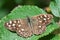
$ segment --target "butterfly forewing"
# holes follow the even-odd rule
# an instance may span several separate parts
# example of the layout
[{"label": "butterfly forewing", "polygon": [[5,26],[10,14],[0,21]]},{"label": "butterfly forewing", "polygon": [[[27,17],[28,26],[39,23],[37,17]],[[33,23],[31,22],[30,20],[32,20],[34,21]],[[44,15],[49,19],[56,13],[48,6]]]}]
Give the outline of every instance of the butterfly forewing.
[{"label": "butterfly forewing", "polygon": [[[28,25],[30,25],[27,20],[21,19],[20,22],[22,24],[17,25],[17,31],[16,29],[17,34],[23,37],[28,37],[32,35],[32,31],[30,26]],[[19,25],[20,25],[20,26],[19,27]]]},{"label": "butterfly forewing", "polygon": [[46,24],[47,26],[51,21],[52,17],[53,19],[52,15],[48,14],[43,14],[36,16],[32,17],[32,21],[33,27],[32,26],[33,30],[32,30],[34,35],[35,33],[36,35],[40,34],[44,32],[46,28]]},{"label": "butterfly forewing", "polygon": [[36,16],[35,18],[32,18],[32,24],[33,24],[32,28],[33,34],[39,35],[40,34],[44,32],[46,28],[46,25],[42,25],[38,20]]},{"label": "butterfly forewing", "polygon": [[17,23],[18,25],[17,20],[10,20],[10,21],[5,23],[5,27],[11,31],[16,31],[16,25]]}]

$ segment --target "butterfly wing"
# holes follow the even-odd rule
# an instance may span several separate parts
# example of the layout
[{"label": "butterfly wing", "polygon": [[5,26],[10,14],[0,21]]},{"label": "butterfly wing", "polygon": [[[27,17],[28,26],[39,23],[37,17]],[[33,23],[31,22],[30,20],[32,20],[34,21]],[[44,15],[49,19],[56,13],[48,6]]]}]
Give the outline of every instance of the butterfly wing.
[{"label": "butterfly wing", "polygon": [[22,19],[21,18],[20,23],[22,23],[17,25],[17,31],[16,29],[17,34],[23,37],[28,37],[32,35],[32,31],[30,26],[28,25],[30,25],[27,20]]},{"label": "butterfly wing", "polygon": [[30,26],[29,25],[28,21],[23,19],[20,19],[16,20],[12,20],[8,22],[5,23],[5,27],[11,31],[14,31],[19,35],[23,37],[28,37],[32,35],[32,31]]},{"label": "butterfly wing", "polygon": [[18,21],[17,23],[18,20],[10,20],[10,21],[5,23],[5,27],[11,31],[16,31],[16,24],[18,24]]},{"label": "butterfly wing", "polygon": [[43,14],[36,16],[32,17],[32,21],[33,27],[32,26],[33,32],[33,34],[37,34],[36,35],[40,34],[44,32],[46,28],[46,24],[47,25],[52,21],[50,20],[54,17],[50,14]]}]

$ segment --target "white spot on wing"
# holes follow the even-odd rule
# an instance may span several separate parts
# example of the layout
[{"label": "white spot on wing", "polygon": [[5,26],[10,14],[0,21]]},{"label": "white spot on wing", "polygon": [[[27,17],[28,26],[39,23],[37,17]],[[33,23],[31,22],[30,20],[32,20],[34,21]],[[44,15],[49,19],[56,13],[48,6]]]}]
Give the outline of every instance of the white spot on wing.
[{"label": "white spot on wing", "polygon": [[43,21],[38,21],[41,23]]},{"label": "white spot on wing", "polygon": [[40,29],[42,26],[39,26]]},{"label": "white spot on wing", "polygon": [[46,18],[43,18],[43,20],[46,20]]},{"label": "white spot on wing", "polygon": [[9,21],[10,24],[12,24],[12,21]]},{"label": "white spot on wing", "polygon": [[18,25],[18,27],[21,27],[21,25]]},{"label": "white spot on wing", "polygon": [[24,31],[24,29],[20,29],[23,31]]},{"label": "white spot on wing", "polygon": [[8,25],[8,27],[11,27],[11,25]]},{"label": "white spot on wing", "polygon": [[18,22],[19,23],[20,23],[19,19]]},{"label": "white spot on wing", "polygon": [[43,18],[42,15],[41,18]]},{"label": "white spot on wing", "polygon": [[15,26],[15,24],[12,24],[12,26]]},{"label": "white spot on wing", "polygon": [[14,23],[16,23],[16,20],[14,20]]},{"label": "white spot on wing", "polygon": [[47,17],[47,15],[44,15],[44,17]]},{"label": "white spot on wing", "polygon": [[8,25],[10,23],[5,23]]}]

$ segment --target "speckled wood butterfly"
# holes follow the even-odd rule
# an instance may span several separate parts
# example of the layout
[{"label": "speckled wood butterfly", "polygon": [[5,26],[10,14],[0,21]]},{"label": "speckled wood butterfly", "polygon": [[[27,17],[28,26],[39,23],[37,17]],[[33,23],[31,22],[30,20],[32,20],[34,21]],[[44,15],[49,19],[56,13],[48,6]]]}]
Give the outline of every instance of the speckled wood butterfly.
[{"label": "speckled wood butterfly", "polygon": [[29,17],[24,19],[13,20],[9,20],[11,21],[5,23],[5,27],[11,31],[13,31],[17,33],[19,35],[23,37],[28,37],[32,35],[33,34],[37,35],[41,34],[45,31],[46,27],[50,22],[51,24],[51,19],[54,17],[50,14],[39,14],[41,15],[37,15],[30,18]]}]

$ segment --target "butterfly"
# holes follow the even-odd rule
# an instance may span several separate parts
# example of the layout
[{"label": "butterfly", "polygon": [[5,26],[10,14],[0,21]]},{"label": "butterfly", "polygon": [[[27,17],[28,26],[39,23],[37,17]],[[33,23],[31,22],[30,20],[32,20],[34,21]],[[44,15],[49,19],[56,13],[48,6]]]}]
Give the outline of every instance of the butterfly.
[{"label": "butterfly", "polygon": [[33,35],[33,34],[37,35],[41,34],[46,30],[46,26],[51,23],[51,21],[53,17],[51,14],[39,14],[41,15],[37,15],[30,18],[28,17],[24,19],[21,19],[11,20],[5,23],[5,27],[9,30],[15,32],[19,35],[23,37],[29,37]]}]

